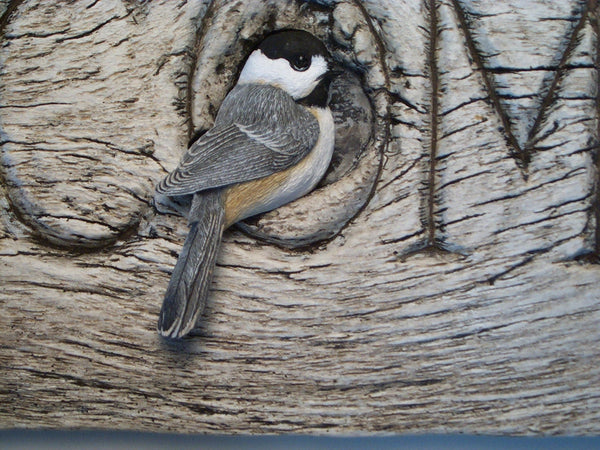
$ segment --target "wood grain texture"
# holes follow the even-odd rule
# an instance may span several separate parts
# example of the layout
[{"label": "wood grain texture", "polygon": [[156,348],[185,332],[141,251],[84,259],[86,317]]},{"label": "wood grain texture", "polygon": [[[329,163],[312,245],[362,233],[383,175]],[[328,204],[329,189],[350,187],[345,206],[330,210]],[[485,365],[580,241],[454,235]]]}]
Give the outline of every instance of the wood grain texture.
[{"label": "wood grain texture", "polygon": [[[37,2],[25,0],[5,4],[0,52],[0,136],[2,147],[0,254],[0,427],[107,428],[196,433],[407,433],[598,434],[600,430],[600,307],[598,253],[598,11],[593,2],[555,0],[482,2],[467,0],[346,1],[310,3],[241,1],[237,3],[93,1]],[[385,132],[375,190],[355,217],[331,238],[294,251],[233,230],[226,232],[207,310],[195,336],[178,343],[162,341],[154,330],[162,297],[187,230],[185,218],[155,210],[152,186],[177,164],[191,134],[209,122],[235,74],[233,61],[220,76],[193,70],[199,54],[212,65],[221,53],[214,25],[226,6],[237,21],[249,7],[257,8],[244,39],[273,28],[280,7],[288,24],[313,25],[353,72],[362,73],[363,87]],[[288,207],[288,215],[274,218],[281,230],[327,219],[329,211],[316,194]],[[326,194],[343,204],[355,179],[341,177]],[[193,87],[205,82],[212,86],[202,109],[192,105]]]}]

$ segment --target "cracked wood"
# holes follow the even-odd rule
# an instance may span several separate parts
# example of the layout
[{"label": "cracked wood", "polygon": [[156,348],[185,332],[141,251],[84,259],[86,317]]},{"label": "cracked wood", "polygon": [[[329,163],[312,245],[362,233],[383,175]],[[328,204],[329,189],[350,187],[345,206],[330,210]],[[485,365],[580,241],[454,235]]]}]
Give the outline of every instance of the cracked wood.
[{"label": "cracked wood", "polygon": [[[78,1],[41,2],[25,0],[1,2],[0,137],[3,176],[0,191],[0,427],[108,428],[199,433],[374,433],[598,434],[600,420],[600,358],[598,140],[598,6],[588,1],[438,0],[313,2],[300,8],[294,1],[186,2]],[[177,162],[195,128],[211,121],[236,67],[218,65],[219,50],[243,49],[255,34],[286,24],[318,30],[354,70],[361,74],[382,142],[382,162],[372,197],[332,238],[297,250],[276,246],[233,229],[225,234],[209,302],[196,336],[178,343],[159,340],[154,327],[164,291],[188,226],[178,214],[159,214],[153,206],[153,186]],[[298,227],[303,219],[315,224],[329,211],[317,200],[322,193],[289,208],[279,229]],[[327,193],[341,205],[350,195],[342,177]],[[197,76],[197,101],[206,106],[192,112],[192,77]],[[193,69],[200,51],[207,65]]]}]

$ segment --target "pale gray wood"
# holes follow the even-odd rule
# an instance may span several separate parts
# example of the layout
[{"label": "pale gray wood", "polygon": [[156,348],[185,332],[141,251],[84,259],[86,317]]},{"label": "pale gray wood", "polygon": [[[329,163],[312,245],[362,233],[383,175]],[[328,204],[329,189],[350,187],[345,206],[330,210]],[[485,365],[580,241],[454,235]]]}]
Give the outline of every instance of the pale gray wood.
[{"label": "pale gray wood", "polygon": [[[580,1],[346,1],[299,7],[296,2],[119,2],[38,2],[23,0],[4,24],[0,75],[0,138],[3,146],[0,245],[0,427],[108,428],[197,433],[393,433],[596,434],[600,433],[600,325],[597,211],[598,80],[596,12]],[[185,217],[155,211],[152,186],[177,164],[191,134],[210,125],[216,108],[234,81],[236,68],[258,33],[295,24],[327,37],[347,66],[364,69],[364,87],[374,110],[374,150],[339,180],[264,219],[262,231],[297,236],[303,222],[332,228],[332,208],[359,200],[358,212],[334,237],[294,251],[233,230],[226,232],[209,303],[197,336],[175,344],[160,340],[155,329],[161,299],[187,231]],[[377,180],[372,196],[355,195],[357,180]],[[236,51],[222,60],[223,49]]]}]

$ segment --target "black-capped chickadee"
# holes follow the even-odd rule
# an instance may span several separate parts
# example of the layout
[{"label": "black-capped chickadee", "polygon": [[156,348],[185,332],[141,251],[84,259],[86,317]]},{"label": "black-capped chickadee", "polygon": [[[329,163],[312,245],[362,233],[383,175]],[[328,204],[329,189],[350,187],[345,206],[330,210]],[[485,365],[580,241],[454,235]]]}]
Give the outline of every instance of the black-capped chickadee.
[{"label": "black-capped chickadee", "polygon": [[190,230],[170,280],[159,317],[158,332],[165,337],[181,338],[192,330],[205,305],[221,239],[224,229],[245,218],[277,208],[306,194],[316,186],[328,168],[334,148],[334,120],[327,105],[330,82],[337,72],[325,45],[307,31],[285,30],[270,35],[251,53],[244,66],[237,83],[223,101],[212,128],[199,138],[185,153],[178,167],[157,186],[157,193],[169,196],[193,195],[189,218]]}]

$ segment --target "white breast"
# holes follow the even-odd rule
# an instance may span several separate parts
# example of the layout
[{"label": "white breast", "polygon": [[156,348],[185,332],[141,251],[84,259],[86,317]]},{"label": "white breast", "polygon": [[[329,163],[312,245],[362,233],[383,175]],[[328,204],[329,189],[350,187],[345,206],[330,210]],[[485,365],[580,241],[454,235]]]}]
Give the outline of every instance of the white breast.
[{"label": "white breast", "polygon": [[316,107],[310,109],[317,119],[320,127],[320,133],[316,145],[310,153],[294,167],[286,171],[286,176],[279,188],[274,191],[251,209],[246,211],[243,218],[248,217],[277,208],[305,195],[315,187],[324,175],[330,163],[333,152],[335,132],[333,117],[329,108],[320,108]]}]

